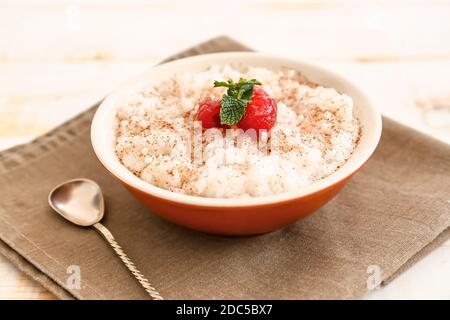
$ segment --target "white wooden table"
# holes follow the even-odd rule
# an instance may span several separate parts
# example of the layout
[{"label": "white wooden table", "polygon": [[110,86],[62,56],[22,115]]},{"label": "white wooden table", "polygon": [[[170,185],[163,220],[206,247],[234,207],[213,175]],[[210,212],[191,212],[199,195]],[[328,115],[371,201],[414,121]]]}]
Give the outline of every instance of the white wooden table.
[{"label": "white wooden table", "polygon": [[[164,57],[213,36],[227,34],[258,50],[316,62],[354,79],[371,94],[384,114],[444,141],[450,143],[450,15],[450,1],[437,0],[415,1],[256,1],[219,1],[67,0],[0,0],[0,149],[24,142],[45,132],[83,110],[125,80],[150,67]],[[450,240],[387,286],[368,295],[367,299],[386,298],[439,298],[450,299]],[[0,256],[0,298],[49,299],[54,297],[28,278]]]}]

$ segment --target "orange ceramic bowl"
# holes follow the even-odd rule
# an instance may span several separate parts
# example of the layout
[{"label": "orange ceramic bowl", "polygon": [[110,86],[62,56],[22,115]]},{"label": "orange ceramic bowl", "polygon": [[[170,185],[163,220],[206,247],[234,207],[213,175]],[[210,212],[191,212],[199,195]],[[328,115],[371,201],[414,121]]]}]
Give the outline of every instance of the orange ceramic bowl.
[{"label": "orange ceramic bowl", "polygon": [[[108,171],[127,188],[131,191],[133,195],[153,212],[174,223],[193,229],[210,233],[229,235],[248,235],[266,233],[296,221],[312,213],[333,198],[353,175],[360,169],[373,153],[379,141],[381,133],[381,117],[367,96],[356,85],[336,74],[322,68],[306,63],[259,53],[234,52],[203,55],[179,60],[155,67],[142,75],[135,81],[107,97],[99,107],[92,122],[91,133],[92,144],[97,157]],[[133,174],[120,163],[114,152],[115,126],[115,112],[120,103],[129,95],[134,93],[147,84],[177,73],[202,71],[212,64],[230,64],[237,68],[249,65],[262,67],[273,70],[292,69],[300,71],[311,81],[326,87],[331,87],[351,97],[354,103],[354,114],[361,124],[361,138],[352,155],[342,167],[328,177],[299,190],[271,196],[241,199],[222,199],[191,196],[172,192],[155,186],[143,181]]]}]

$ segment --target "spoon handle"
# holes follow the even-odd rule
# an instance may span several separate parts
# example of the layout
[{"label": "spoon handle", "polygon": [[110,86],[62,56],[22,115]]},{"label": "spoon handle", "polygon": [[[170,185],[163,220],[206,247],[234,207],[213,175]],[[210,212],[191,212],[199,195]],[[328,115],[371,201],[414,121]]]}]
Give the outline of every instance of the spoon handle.
[{"label": "spoon handle", "polygon": [[130,259],[125,253],[122,248],[117,242],[111,233],[106,227],[99,223],[95,223],[93,226],[98,230],[109,243],[119,257],[129,270],[134,276],[149,295],[153,300],[163,300],[162,297],[150,283],[146,277],[141,273]]}]

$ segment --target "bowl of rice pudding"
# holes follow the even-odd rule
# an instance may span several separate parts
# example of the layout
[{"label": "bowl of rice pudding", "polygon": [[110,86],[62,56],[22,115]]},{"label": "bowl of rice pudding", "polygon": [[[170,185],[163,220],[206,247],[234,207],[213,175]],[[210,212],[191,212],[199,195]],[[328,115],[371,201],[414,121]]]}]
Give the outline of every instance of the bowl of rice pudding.
[{"label": "bowl of rice pudding", "polygon": [[129,84],[108,96],[100,105],[93,119],[91,130],[91,140],[96,155],[107,171],[131,191],[133,195],[153,212],[174,223],[205,232],[227,235],[246,235],[266,233],[291,223],[312,213],[332,199],[373,154],[381,135],[381,116],[365,93],[353,83],[332,72],[311,64],[259,53],[234,52],[203,55],[179,60],[154,67]]}]

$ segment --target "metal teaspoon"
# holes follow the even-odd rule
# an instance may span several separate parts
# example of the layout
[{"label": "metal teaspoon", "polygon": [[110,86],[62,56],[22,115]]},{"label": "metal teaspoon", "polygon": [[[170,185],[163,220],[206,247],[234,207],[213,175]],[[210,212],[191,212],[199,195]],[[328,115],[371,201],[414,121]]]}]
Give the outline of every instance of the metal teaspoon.
[{"label": "metal teaspoon", "polygon": [[49,205],[58,213],[63,217],[76,225],[85,227],[92,226],[101,233],[101,234],[108,242],[125,265],[153,300],[164,300],[161,296],[127,256],[108,229],[100,223],[104,215],[104,199],[99,185],[92,180],[79,178],[67,181],[55,187],[50,193],[48,199]]}]

